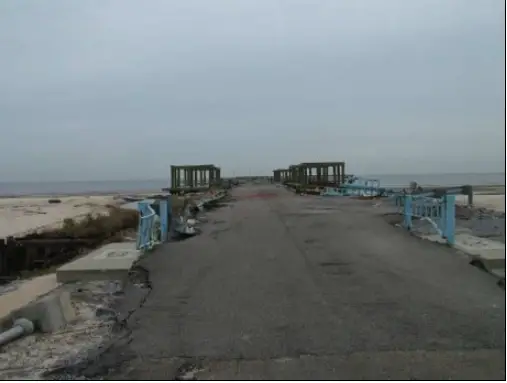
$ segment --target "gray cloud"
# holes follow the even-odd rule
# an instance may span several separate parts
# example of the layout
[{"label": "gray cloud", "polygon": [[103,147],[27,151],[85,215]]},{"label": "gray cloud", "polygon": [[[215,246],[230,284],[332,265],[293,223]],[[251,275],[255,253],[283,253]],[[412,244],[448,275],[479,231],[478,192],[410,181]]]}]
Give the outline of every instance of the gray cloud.
[{"label": "gray cloud", "polygon": [[273,168],[300,161],[345,160],[349,171],[363,173],[475,172],[504,170],[505,143],[504,1],[498,0],[361,0],[347,1],[257,0],[173,1],[89,0],[85,2],[4,0],[0,4],[0,180],[164,178],[171,163],[216,163],[227,173],[269,173]]}]

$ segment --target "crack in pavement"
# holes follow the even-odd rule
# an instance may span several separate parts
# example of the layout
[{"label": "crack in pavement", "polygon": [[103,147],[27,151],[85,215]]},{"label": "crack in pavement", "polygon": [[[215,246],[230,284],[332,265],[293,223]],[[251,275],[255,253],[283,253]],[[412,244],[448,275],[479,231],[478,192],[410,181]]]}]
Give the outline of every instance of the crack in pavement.
[{"label": "crack in pavement", "polygon": [[77,361],[65,361],[62,366],[55,367],[43,373],[43,378],[50,380],[88,380],[103,375],[107,375],[113,370],[118,368],[134,356],[116,352],[117,349],[122,349],[131,342],[132,330],[129,326],[129,320],[136,311],[144,305],[153,289],[148,270],[136,262],[129,274],[129,289],[136,289],[141,293],[141,297],[135,307],[128,310],[122,315],[115,311],[115,322],[111,330],[115,336],[105,344],[99,345],[99,347],[88,352],[86,357]]}]

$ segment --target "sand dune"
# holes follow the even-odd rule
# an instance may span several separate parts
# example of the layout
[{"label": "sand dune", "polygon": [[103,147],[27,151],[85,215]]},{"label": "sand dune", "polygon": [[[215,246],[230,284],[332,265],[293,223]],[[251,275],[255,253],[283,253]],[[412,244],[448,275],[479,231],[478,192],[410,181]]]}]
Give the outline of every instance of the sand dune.
[{"label": "sand dune", "polygon": [[64,219],[69,218],[83,217],[89,214],[105,214],[107,211],[106,205],[116,204],[113,195],[108,196],[82,196],[66,197],[60,198],[62,203],[50,204],[47,197],[9,198],[0,198],[0,239],[9,236],[20,236],[36,230],[55,227],[62,224]]}]

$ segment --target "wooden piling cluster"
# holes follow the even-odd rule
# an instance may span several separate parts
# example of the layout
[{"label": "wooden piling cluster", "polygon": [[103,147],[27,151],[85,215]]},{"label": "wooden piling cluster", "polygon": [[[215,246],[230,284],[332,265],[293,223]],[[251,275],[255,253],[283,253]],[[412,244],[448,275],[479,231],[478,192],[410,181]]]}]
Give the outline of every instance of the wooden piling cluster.
[{"label": "wooden piling cluster", "polygon": [[326,187],[338,187],[345,183],[345,162],[304,162],[299,164],[291,165],[287,168],[277,169],[273,170],[273,177],[277,183],[281,183],[298,189],[304,189]]},{"label": "wooden piling cluster", "polygon": [[221,172],[220,168],[212,164],[205,164],[201,165],[171,165],[171,184],[170,191],[171,193],[192,192],[207,190],[212,186],[217,185],[221,183]]}]

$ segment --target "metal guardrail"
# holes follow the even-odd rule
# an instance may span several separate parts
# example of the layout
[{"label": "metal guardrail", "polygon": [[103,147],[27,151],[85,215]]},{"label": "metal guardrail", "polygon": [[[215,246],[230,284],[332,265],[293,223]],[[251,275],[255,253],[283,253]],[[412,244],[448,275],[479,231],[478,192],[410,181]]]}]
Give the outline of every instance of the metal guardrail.
[{"label": "metal guardrail", "polygon": [[[136,249],[141,250],[150,250],[159,243],[167,241],[170,228],[171,219],[170,196],[165,199],[159,199],[152,201],[140,201],[138,204],[138,210],[140,214],[136,245]],[[155,211],[154,206],[155,206],[157,211]]]},{"label": "metal guardrail", "polygon": [[142,201],[138,203],[138,209],[140,213],[139,225],[138,230],[137,236],[136,249],[141,250],[148,250],[152,249],[156,242],[156,220],[157,216],[155,212],[151,206],[149,202]]},{"label": "metal guardrail", "polygon": [[[136,245],[137,250],[152,250],[156,245],[167,241],[169,236],[169,232],[173,231],[180,234],[187,235],[194,235],[198,233],[192,224],[188,224],[193,216],[191,205],[185,206],[180,214],[173,217],[171,206],[171,195],[164,198],[159,198],[152,200],[146,200],[138,202],[138,210],[140,214]],[[201,212],[206,207],[210,206],[218,202],[228,195],[226,192],[220,191],[221,192],[205,195],[198,201],[194,204]]]},{"label": "metal guardrail", "polygon": [[329,187],[325,187],[321,194],[323,196],[371,196],[371,197],[379,195],[384,191],[380,188],[380,184],[379,180],[373,179],[365,179],[356,177],[353,183],[340,185],[338,188]]},{"label": "metal guardrail", "polygon": [[171,224],[173,227],[175,232],[182,235],[188,236],[192,236],[198,233],[198,231],[194,226],[194,224],[189,224],[190,220],[194,220],[196,213],[192,211],[195,207],[200,212],[204,210],[205,208],[210,207],[223,199],[227,196],[227,192],[223,191],[220,191],[216,193],[212,192],[202,196],[199,200],[195,201],[194,200],[194,204],[185,206],[180,216],[175,217]]},{"label": "metal guardrail", "polygon": [[433,198],[420,195],[410,195],[398,195],[393,197],[396,204],[399,208],[400,213],[404,215],[403,226],[408,230],[412,230],[414,226],[413,219],[416,218],[427,221],[432,225],[436,232],[450,244],[454,244],[455,240],[455,229],[456,225],[455,214],[455,195],[451,195],[447,194],[439,198]]},{"label": "metal guardrail", "polygon": [[[427,192],[419,194],[391,194],[388,198],[394,201],[400,212],[404,217],[404,227],[411,231],[414,227],[413,220],[415,218],[429,222],[435,231],[450,244],[454,244],[455,238],[455,196],[450,192],[458,191],[458,187],[453,189],[447,190],[447,194],[443,194],[437,198],[434,191]],[[380,181],[372,179],[356,179],[354,183],[342,185],[338,188],[327,187],[321,193],[322,196],[377,196],[388,194],[385,189],[380,187]]]}]

